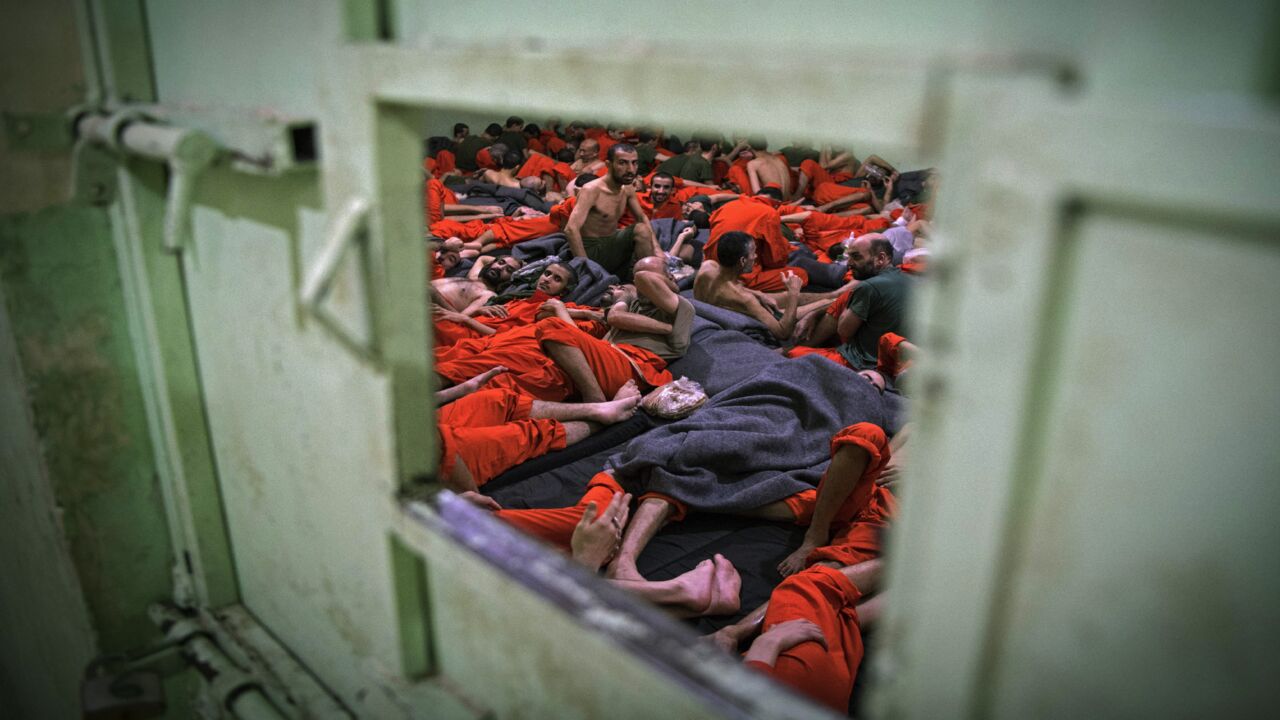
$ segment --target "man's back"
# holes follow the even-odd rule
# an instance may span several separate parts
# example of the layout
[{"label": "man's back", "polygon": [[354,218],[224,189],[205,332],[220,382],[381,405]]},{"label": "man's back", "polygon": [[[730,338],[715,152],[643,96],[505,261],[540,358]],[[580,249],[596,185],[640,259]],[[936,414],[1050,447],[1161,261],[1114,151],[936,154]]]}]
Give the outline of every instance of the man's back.
[{"label": "man's back", "polygon": [[507,130],[498,137],[497,142],[504,144],[510,149],[522,153],[527,146],[527,139],[521,132],[512,130]]},{"label": "man's back", "polygon": [[879,339],[885,332],[892,332],[910,338],[910,334],[906,326],[907,308],[914,283],[912,278],[891,265],[875,276],[859,283],[853,291],[847,308],[863,319],[862,323],[849,341],[839,347],[839,352],[855,369],[868,369],[876,366]]},{"label": "man's back", "polygon": [[[781,189],[784,199],[791,196],[791,183],[790,174],[785,160],[778,156],[766,152],[762,152],[748,163],[748,171],[757,177],[761,188],[771,184],[775,184]],[[760,188],[754,188],[757,192]]]},{"label": "man's back", "polygon": [[490,143],[483,138],[478,136],[468,136],[459,143],[457,152],[456,163],[460,169],[468,171],[475,171],[478,167],[476,160],[476,154]]}]

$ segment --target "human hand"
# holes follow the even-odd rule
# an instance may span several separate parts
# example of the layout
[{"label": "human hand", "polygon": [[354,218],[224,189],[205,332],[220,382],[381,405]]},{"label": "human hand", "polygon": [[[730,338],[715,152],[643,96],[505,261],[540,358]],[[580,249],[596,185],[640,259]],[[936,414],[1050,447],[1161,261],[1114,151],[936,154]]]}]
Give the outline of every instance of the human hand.
[{"label": "human hand", "polygon": [[783,282],[787,292],[790,295],[798,295],[803,282],[800,276],[790,271],[783,272]]},{"label": "human hand", "polygon": [[490,306],[484,306],[478,309],[475,314],[477,315],[503,318],[508,317],[509,313],[508,309],[502,305],[494,305]]},{"label": "human hand", "polygon": [[596,502],[589,503],[573,533],[571,540],[572,555],[575,560],[588,567],[597,570],[611,559],[620,543],[629,514],[629,506],[632,496],[628,493],[615,492],[611,500],[602,512],[597,510]]},{"label": "human hand", "polygon": [[469,318],[461,313],[437,305],[433,307],[433,313],[436,319],[440,321],[448,321],[460,323],[465,323]]},{"label": "human hand", "polygon": [[771,666],[775,664],[779,655],[804,642],[817,642],[826,649],[827,643],[821,629],[811,621],[803,619],[795,619],[780,623],[767,630],[756,639],[744,656],[744,660],[758,662]]},{"label": "human hand", "polygon": [[473,504],[482,509],[490,511],[497,511],[502,509],[500,505],[492,498],[474,491],[465,491],[458,494],[459,497]]}]

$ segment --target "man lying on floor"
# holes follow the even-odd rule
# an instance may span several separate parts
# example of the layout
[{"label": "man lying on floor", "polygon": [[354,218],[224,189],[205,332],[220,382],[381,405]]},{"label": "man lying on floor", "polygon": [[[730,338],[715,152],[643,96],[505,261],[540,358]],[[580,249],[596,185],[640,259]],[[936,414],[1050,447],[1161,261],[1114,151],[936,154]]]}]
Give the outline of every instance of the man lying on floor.
[{"label": "man lying on floor", "polygon": [[435,369],[442,387],[461,382],[497,365],[511,369],[495,382],[540,399],[558,401],[575,396],[587,402],[600,402],[614,395],[627,381],[635,381],[645,392],[673,380],[666,363],[682,356],[689,346],[694,313],[691,303],[678,295],[662,258],[649,256],[635,264],[635,289],[625,289],[603,315],[603,325],[609,331],[600,339],[577,327],[562,303],[550,300],[556,315],[496,336],[461,341],[440,356]]},{"label": "man lying on floor", "polygon": [[[543,317],[555,314],[557,306],[548,303],[573,290],[578,281],[577,272],[566,262],[553,262],[545,268],[534,285],[533,293],[527,297],[514,298],[504,303],[479,306],[470,314],[451,310],[441,305],[434,306],[434,344],[437,351],[452,346],[461,340],[491,336],[530,325]],[[589,324],[604,319],[600,309],[564,302],[564,309],[575,322]]]},{"label": "man lying on floor", "polygon": [[878,583],[881,537],[887,524],[896,513],[896,499],[882,483],[882,474],[891,462],[892,451],[881,428],[864,422],[844,429],[832,439],[832,462],[821,480],[814,501],[804,506],[810,515],[797,520],[809,526],[801,545],[778,566],[785,579],[772,593],[769,601],[736,623],[713,633],[710,639],[726,651],[735,652],[742,642],[761,632],[744,656],[746,663],[842,713],[847,709],[855,678],[864,653],[860,624],[884,596],[867,601]]},{"label": "man lying on floor", "polygon": [[641,395],[634,382],[623,383],[610,401],[589,403],[562,403],[537,400],[509,389],[495,387],[482,389],[490,380],[507,370],[499,365],[466,381],[438,391],[436,424],[440,450],[439,479],[444,486],[456,492],[475,490],[503,472],[525,461],[579,442],[605,426],[626,420],[634,414]]}]

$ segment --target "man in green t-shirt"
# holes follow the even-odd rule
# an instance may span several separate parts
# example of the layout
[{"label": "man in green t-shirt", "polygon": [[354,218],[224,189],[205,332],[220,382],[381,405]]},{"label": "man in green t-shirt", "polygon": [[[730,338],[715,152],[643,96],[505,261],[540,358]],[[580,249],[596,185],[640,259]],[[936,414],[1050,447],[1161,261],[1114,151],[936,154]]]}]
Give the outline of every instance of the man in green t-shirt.
[{"label": "man in green t-shirt", "polygon": [[839,316],[836,330],[844,342],[837,350],[852,368],[859,370],[874,368],[877,362],[878,342],[883,334],[890,332],[907,337],[911,336],[906,326],[907,308],[914,280],[893,265],[893,246],[885,236],[878,233],[869,233],[849,243],[847,250],[848,267],[859,282],[852,292],[849,303]]},{"label": "man in green t-shirt", "polygon": [[508,149],[523,153],[527,146],[527,142],[523,133],[524,121],[519,116],[512,116],[507,119],[504,131],[498,136],[497,141],[506,145]]},{"label": "man in green t-shirt", "polygon": [[714,178],[712,162],[719,150],[719,143],[716,139],[704,137],[687,142],[685,153],[665,161],[658,166],[659,170],[688,181],[704,185],[711,185]]},{"label": "man in green t-shirt", "polygon": [[503,131],[496,123],[492,123],[478,136],[469,134],[459,142],[457,152],[456,163],[459,169],[469,172],[475,172],[478,168],[476,156],[479,151],[491,145]]}]

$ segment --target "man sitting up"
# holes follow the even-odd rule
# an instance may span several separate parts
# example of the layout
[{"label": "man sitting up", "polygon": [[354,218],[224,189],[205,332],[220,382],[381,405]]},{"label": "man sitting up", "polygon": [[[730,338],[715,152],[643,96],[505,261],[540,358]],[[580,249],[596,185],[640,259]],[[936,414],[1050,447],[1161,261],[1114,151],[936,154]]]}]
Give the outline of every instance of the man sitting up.
[{"label": "man sitting up", "polygon": [[[800,293],[801,277],[792,272],[784,271],[781,278],[786,290],[776,297],[747,288],[742,282],[742,276],[753,271],[756,261],[756,242],[748,233],[734,231],[720,237],[716,249],[716,259],[704,259],[697,272],[694,284],[694,295],[696,299],[752,317],[766,327],[780,341],[790,338],[795,328],[798,313],[805,313],[825,307],[840,291],[816,295]],[[808,303],[800,308],[799,302]]]},{"label": "man sitting up", "polygon": [[[587,257],[597,262],[607,271],[625,279],[633,259],[649,256],[663,257],[662,252],[654,240],[653,233],[632,185],[636,177],[638,159],[634,148],[623,142],[610,147],[608,172],[605,176],[589,183],[577,193],[574,208],[564,228],[569,247],[575,257]],[[628,210],[636,223],[619,230],[619,221]]]},{"label": "man sitting up", "polygon": [[842,344],[835,348],[794,347],[787,355],[793,357],[808,354],[819,354],[835,362],[857,370],[876,368],[879,339],[882,335],[889,332],[911,337],[906,328],[907,308],[914,280],[892,264],[893,246],[883,235],[872,233],[857,238],[847,244],[847,263],[857,284],[850,293],[848,301],[834,320],[821,310],[812,311],[813,320],[805,319],[801,323],[815,323],[807,330],[808,342],[818,344],[835,332]]}]

